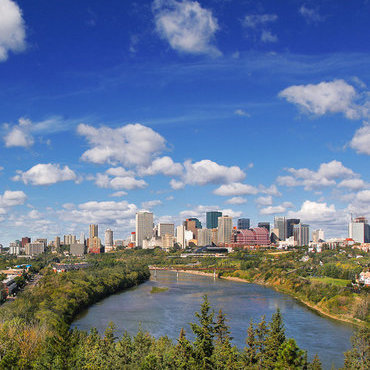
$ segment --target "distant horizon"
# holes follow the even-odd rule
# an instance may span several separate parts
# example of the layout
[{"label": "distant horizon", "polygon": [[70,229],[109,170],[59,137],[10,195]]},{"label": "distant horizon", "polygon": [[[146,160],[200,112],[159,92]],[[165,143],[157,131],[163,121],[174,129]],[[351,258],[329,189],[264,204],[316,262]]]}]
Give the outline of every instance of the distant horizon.
[{"label": "distant horizon", "polygon": [[53,238],[58,235],[88,233],[88,224],[96,223],[103,228],[111,228],[118,239],[125,239],[135,228],[135,213],[142,209],[154,212],[156,222],[180,223],[185,218],[196,217],[204,221],[205,211],[218,209],[234,218],[250,218],[253,225],[265,221],[273,224],[274,215],[300,219],[314,229],[324,229],[326,237],[347,237],[351,215],[370,218],[370,40],[368,36],[369,2],[269,0],[263,2],[199,0],[146,0],[138,2],[83,0],[76,2],[44,1],[0,0],[0,83],[0,242],[4,247],[23,236]]}]

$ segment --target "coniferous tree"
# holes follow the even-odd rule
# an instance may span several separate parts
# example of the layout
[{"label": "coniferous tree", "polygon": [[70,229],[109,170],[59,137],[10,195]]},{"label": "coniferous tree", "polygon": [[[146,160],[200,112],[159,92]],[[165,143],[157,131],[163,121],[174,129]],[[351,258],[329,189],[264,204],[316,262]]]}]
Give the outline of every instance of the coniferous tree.
[{"label": "coniferous tree", "polygon": [[294,339],[288,339],[282,344],[278,353],[277,359],[275,363],[273,368],[279,370],[287,370],[306,369],[307,367],[306,353],[298,347]]},{"label": "coniferous tree", "polygon": [[344,369],[353,369],[364,370],[370,368],[370,330],[364,327],[357,330],[354,334],[351,339],[352,349],[344,353],[345,357],[344,365]]},{"label": "coniferous tree", "polygon": [[199,321],[199,325],[195,323],[191,323],[191,328],[196,337],[194,344],[194,346],[197,362],[201,368],[206,369],[212,369],[212,356],[214,349],[214,345],[213,341],[214,335],[214,323],[213,319],[214,313],[209,311],[211,310],[207,295],[203,296],[203,304],[202,302],[200,313],[196,312],[195,315]]},{"label": "coniferous tree", "polygon": [[175,360],[176,368],[186,370],[195,368],[196,366],[194,355],[194,350],[192,345],[186,337],[185,331],[182,327],[181,329],[177,345],[176,346],[176,353]]},{"label": "coniferous tree", "polygon": [[313,359],[311,363],[308,365],[308,369],[311,370],[322,370],[322,364],[317,354],[316,354]]},{"label": "coniferous tree", "polygon": [[255,367],[258,361],[258,345],[256,335],[256,330],[254,329],[254,325],[252,320],[251,320],[247,331],[246,346],[244,350],[244,362],[247,368]]}]

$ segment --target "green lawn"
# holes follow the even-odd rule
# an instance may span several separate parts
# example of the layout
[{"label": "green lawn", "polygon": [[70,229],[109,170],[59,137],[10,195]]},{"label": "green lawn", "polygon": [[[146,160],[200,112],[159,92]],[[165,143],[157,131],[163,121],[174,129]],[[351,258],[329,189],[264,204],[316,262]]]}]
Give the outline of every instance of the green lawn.
[{"label": "green lawn", "polygon": [[352,281],[349,280],[332,278],[328,277],[322,277],[320,278],[316,277],[312,277],[311,280],[314,281],[322,282],[328,284],[330,284],[342,287],[348,286],[346,285]]}]

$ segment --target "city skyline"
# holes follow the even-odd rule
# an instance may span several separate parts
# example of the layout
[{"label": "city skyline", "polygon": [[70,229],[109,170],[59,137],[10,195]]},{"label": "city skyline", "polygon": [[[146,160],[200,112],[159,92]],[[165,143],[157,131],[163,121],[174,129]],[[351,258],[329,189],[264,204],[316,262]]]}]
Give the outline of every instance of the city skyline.
[{"label": "city skyline", "polygon": [[111,227],[116,239],[126,238],[135,228],[135,214],[141,210],[155,212],[154,222],[181,224],[187,218],[199,218],[204,226],[206,211],[219,211],[234,218],[249,218],[252,226],[267,221],[273,226],[274,217],[299,218],[313,230],[322,228],[327,238],[347,236],[350,216],[370,218],[370,176],[369,172],[370,138],[369,60],[370,43],[367,34],[370,3],[282,1],[268,1],[261,3],[239,2],[154,0],[128,4],[113,0],[109,5],[96,1],[69,2],[69,7],[56,1],[40,2],[41,12],[28,1],[0,0],[4,10],[0,16],[11,20],[5,30],[0,30],[0,179],[0,243],[5,246],[24,235],[53,239],[55,235],[88,233],[90,224],[99,224],[101,231]]}]

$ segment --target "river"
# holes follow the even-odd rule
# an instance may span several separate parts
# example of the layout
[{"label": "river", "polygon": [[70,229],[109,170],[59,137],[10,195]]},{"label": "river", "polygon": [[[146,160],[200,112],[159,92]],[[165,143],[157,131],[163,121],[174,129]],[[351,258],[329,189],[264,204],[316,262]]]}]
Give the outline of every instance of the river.
[{"label": "river", "polygon": [[[220,307],[227,316],[234,344],[241,348],[245,345],[246,332],[250,321],[259,322],[262,315],[266,315],[266,319],[270,320],[273,313],[279,308],[283,316],[287,336],[295,339],[300,347],[308,351],[310,361],[316,353],[322,362],[325,369],[330,369],[333,363],[336,368],[343,366],[343,352],[350,348],[350,338],[354,330],[350,325],[320,316],[306,307],[290,296],[259,285],[231,281],[204,276],[194,275],[180,272],[178,278],[176,272],[164,271],[157,271],[157,276],[152,276],[150,280],[141,285],[111,296],[92,306],[80,314],[73,323],[72,327],[88,331],[94,326],[102,334],[110,321],[114,322],[120,335],[126,330],[132,335],[136,334],[140,326],[144,330],[157,337],[166,335],[173,339],[177,339],[181,328],[184,327],[188,337],[192,338],[189,322],[195,322],[194,312],[199,310],[203,295],[207,294],[212,307],[217,313]],[[152,287],[168,287],[167,291],[155,294],[151,294]]]}]

